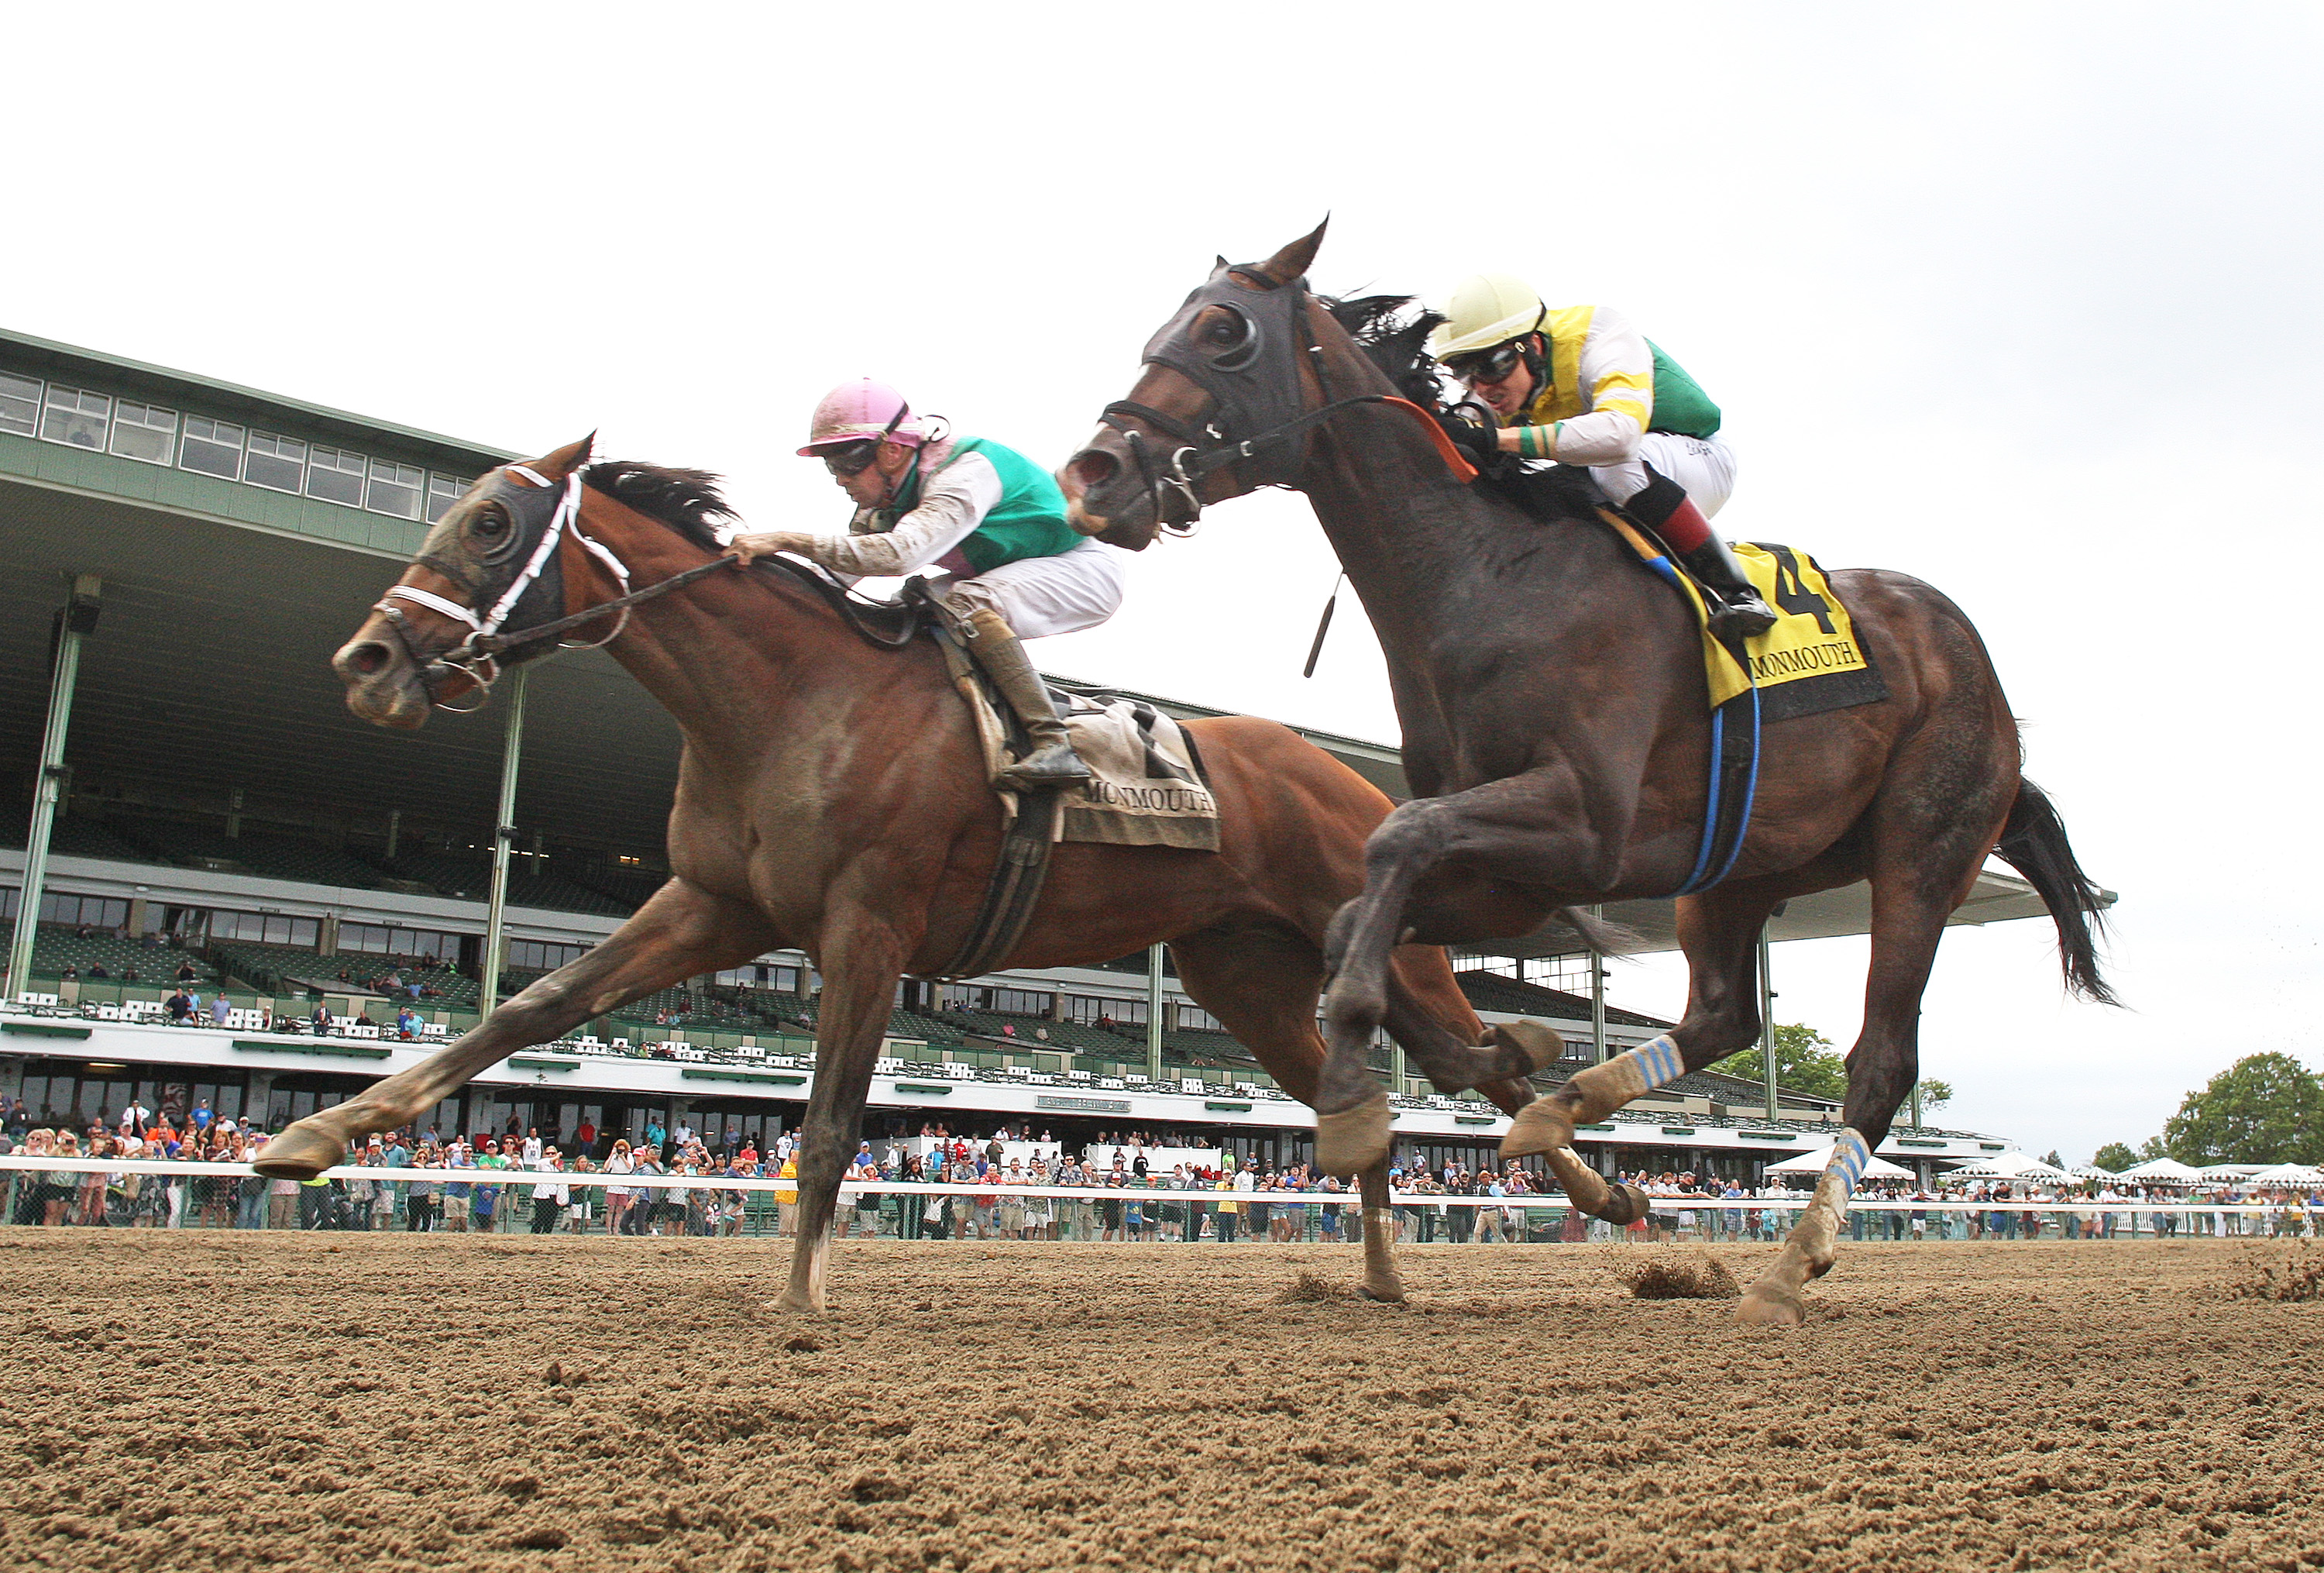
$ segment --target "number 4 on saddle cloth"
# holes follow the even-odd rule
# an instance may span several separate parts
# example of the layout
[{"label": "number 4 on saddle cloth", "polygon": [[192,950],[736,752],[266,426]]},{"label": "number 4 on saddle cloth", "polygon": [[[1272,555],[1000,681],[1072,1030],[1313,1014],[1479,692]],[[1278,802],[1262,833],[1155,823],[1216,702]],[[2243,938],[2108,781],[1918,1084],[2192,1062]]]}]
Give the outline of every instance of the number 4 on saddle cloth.
[{"label": "number 4 on saddle cloth", "polygon": [[1730,645],[1709,633],[1710,607],[1701,590],[1655,541],[1617,513],[1600,508],[1600,515],[1640,558],[1687,600],[1700,625],[1711,710],[1711,764],[1703,831],[1693,870],[1673,895],[1692,893],[1719,883],[1733,865],[1748,828],[1758,769],[1762,727],[1770,723],[1886,699],[1887,690],[1854,630],[1851,617],[1814,559],[1790,547],[1737,541],[1733,551],[1752,582],[1782,615],[1767,632]]}]

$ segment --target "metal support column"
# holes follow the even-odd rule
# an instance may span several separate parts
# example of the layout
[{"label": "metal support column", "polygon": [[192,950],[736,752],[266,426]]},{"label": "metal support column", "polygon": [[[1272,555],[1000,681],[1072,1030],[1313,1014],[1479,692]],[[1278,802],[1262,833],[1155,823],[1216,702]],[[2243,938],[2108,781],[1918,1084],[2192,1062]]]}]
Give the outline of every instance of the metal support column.
[{"label": "metal support column", "polygon": [[1910,1096],[1910,1117],[1912,1126],[1917,1131],[1923,1124],[1921,1082],[1916,1079]]},{"label": "metal support column", "polygon": [[1151,1083],[1162,1080],[1164,945],[1157,942],[1148,948],[1148,968],[1147,1077]]},{"label": "metal support column", "polygon": [[[1593,950],[1589,953],[1592,981],[1591,1000],[1592,1063],[1604,1063],[1608,1057],[1606,1025],[1606,972],[1604,958]],[[1593,918],[1602,919],[1603,906],[1593,904],[1589,911]]]},{"label": "metal support column", "polygon": [[1387,1041],[1391,1063],[1392,1090],[1397,1096],[1411,1096],[1406,1051],[1402,1044],[1383,1032],[1382,1037]]},{"label": "metal support column", "polygon": [[508,708],[493,848],[493,857],[487,915],[487,930],[481,965],[480,1014],[487,1016],[497,1007],[503,941],[504,912],[513,837],[517,833],[513,823],[524,716],[526,669],[519,668],[510,678],[504,689]]},{"label": "metal support column", "polygon": [[1775,993],[1772,988],[1770,948],[1764,925],[1757,944],[1757,952],[1762,1022],[1761,1038],[1765,1087],[1766,1118],[1771,1122],[1778,1118],[1779,1095],[1772,1006]]},{"label": "metal support column", "polygon": [[28,835],[17,914],[5,973],[4,997],[11,1002],[30,986],[33,949],[54,819],[60,802],[65,773],[64,753],[76,681],[81,641],[96,625],[101,581],[95,574],[76,577],[69,600],[58,615],[48,708]]}]

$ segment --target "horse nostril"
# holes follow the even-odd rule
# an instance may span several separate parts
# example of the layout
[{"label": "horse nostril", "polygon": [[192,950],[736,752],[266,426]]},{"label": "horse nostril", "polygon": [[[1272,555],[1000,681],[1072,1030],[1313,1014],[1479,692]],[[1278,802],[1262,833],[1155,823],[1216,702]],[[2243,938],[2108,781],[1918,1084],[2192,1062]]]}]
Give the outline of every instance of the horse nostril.
[{"label": "horse nostril", "polygon": [[335,663],[344,674],[364,677],[375,675],[389,664],[392,653],[384,643],[375,641],[366,641],[352,644],[343,652]]},{"label": "horse nostril", "polygon": [[1101,449],[1093,448],[1083,450],[1068,462],[1066,468],[1068,477],[1084,491],[1102,486],[1119,473],[1120,464],[1115,456]]}]

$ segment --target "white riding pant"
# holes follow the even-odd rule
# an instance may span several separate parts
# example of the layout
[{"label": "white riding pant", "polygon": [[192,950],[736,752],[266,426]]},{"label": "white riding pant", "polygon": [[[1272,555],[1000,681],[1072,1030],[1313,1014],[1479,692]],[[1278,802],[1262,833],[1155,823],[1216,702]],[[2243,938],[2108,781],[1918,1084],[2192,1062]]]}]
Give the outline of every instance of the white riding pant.
[{"label": "white riding pant", "polygon": [[1737,469],[1733,450],[1717,438],[1703,439],[1667,432],[1650,432],[1645,437],[1636,459],[1618,464],[1591,467],[1591,476],[1610,501],[1619,504],[1647,486],[1646,465],[1680,485],[1706,518],[1715,516],[1731,495]]},{"label": "white riding pant", "polygon": [[1069,551],[1054,556],[1017,560],[973,577],[939,580],[929,587],[954,614],[965,618],[980,606],[997,610],[1021,640],[1080,631],[1104,623],[1119,609],[1124,596],[1125,572],[1121,550],[1091,538]]}]

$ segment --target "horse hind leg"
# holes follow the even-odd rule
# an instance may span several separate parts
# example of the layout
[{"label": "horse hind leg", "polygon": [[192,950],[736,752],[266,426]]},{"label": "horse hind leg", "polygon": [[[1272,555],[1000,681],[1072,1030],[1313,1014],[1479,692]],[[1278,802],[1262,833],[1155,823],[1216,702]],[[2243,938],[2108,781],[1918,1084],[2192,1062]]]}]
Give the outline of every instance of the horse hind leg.
[{"label": "horse hind leg", "polygon": [[1813,1196],[1775,1260],[1743,1297],[1737,1315],[1746,1324],[1797,1325],[1806,1317],[1801,1291],[1807,1282],[1829,1272],[1836,1259],[1840,1232],[1855,1185],[1918,1076],[1917,1035],[1921,1002],[1946,919],[1967,893],[2008,799],[1989,805],[1987,792],[1949,789],[1895,793],[1903,807],[1877,807],[1871,942],[1864,1027],[1848,1056],[1849,1081],[1842,1133]]}]

